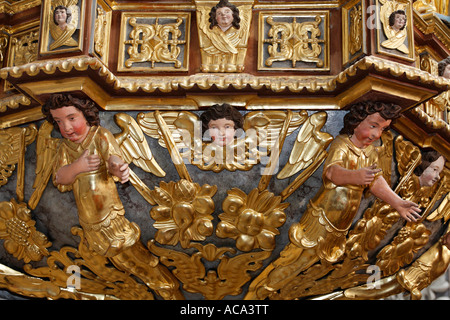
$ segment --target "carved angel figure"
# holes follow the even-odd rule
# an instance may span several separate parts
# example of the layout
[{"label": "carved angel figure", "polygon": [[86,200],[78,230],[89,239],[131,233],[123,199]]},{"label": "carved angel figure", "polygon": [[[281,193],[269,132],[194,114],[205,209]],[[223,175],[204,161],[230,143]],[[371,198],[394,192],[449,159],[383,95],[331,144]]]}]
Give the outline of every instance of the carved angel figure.
[{"label": "carved angel figure", "polygon": [[[230,171],[241,170],[249,170],[264,157],[270,154],[286,118],[286,113],[282,111],[260,111],[247,113],[241,120],[234,111],[234,116],[223,114],[214,116],[214,126],[218,125],[215,120],[230,120],[229,125],[235,124],[231,134],[223,135],[219,134],[210,126],[208,134],[208,126],[211,122],[212,117],[203,117],[208,123],[203,124],[199,116],[191,112],[185,111],[178,112],[160,112],[170,132],[164,132],[157,123],[155,113],[139,114],[137,120],[143,131],[152,138],[158,139],[160,146],[167,147],[172,155],[175,151],[170,149],[163,138],[164,134],[171,135],[181,157],[202,170],[211,170],[215,172],[219,172],[225,169]],[[288,125],[287,134],[291,134],[296,128],[306,120],[307,116],[306,112],[295,113]],[[207,139],[212,135],[216,137],[214,141]],[[237,133],[238,137],[233,137],[233,133]],[[206,126],[202,132],[202,125]]]},{"label": "carved angel figure", "polygon": [[306,211],[302,216],[300,222],[292,225],[289,231],[290,242],[280,254],[280,258],[273,262],[251,283],[246,299],[262,299],[272,295],[287,284],[301,272],[320,260],[330,263],[338,261],[345,253],[346,235],[357,212],[363,193],[367,188],[376,196],[390,204],[397,209],[401,216],[408,220],[414,220],[419,218],[417,204],[402,199],[392,190],[383,177],[381,169],[376,168],[379,159],[377,150],[373,143],[379,139],[382,133],[399,114],[401,109],[398,105],[377,102],[364,102],[350,106],[350,111],[344,118],[344,127],[330,146],[329,154],[325,162],[323,172],[323,183],[317,194],[310,202]]},{"label": "carved angel figure", "polygon": [[202,72],[242,72],[244,69],[244,62],[247,46],[249,29],[251,18],[251,6],[245,5],[237,7],[226,0],[221,0],[218,4],[212,8],[202,6],[198,6],[199,28],[200,43],[202,58]]},{"label": "carved angel figure", "polygon": [[53,23],[50,23],[50,33],[54,41],[54,42],[50,44],[50,50],[53,50],[62,46],[70,46],[68,47],[78,46],[78,42],[72,38],[76,30],[78,23],[78,8],[76,5],[79,0],[72,0],[68,1],[58,1],[55,4],[55,8],[53,12]]},{"label": "carved angel figure", "polygon": [[383,29],[385,34],[388,39],[382,42],[381,45],[382,46],[389,49],[395,49],[401,51],[402,53],[409,54],[409,49],[404,43],[406,39],[407,35],[407,31],[406,27],[407,21],[407,16],[404,8],[394,1],[384,0],[380,2],[384,3],[383,4],[380,10],[381,21],[383,25]]},{"label": "carved angel figure", "polygon": [[[41,109],[48,119],[60,132],[64,139],[57,148],[50,147],[38,151],[38,156],[48,160],[53,170],[42,170],[41,166],[49,165],[38,160],[37,181],[46,182],[53,171],[53,182],[61,192],[73,191],[77,205],[80,224],[84,230],[85,236],[91,250],[112,260],[118,267],[135,274],[166,299],[179,298],[178,284],[169,271],[159,264],[158,259],[145,249],[140,241],[140,230],[136,223],[126,220],[124,208],[115,185],[115,179],[125,184],[130,178],[130,169],[126,161],[138,163],[143,154],[139,146],[145,142],[135,133],[138,126],[128,122],[125,126],[122,120],[130,120],[123,116],[119,116],[119,124],[127,131],[125,135],[118,134],[117,138],[108,130],[100,126],[98,111],[93,101],[80,99],[68,94],[53,94]],[[150,152],[147,166],[160,176],[163,172],[154,161]],[[143,259],[149,270],[141,270],[132,266],[140,264]],[[137,259],[135,264],[128,263],[130,259]],[[49,176],[42,178],[42,173]],[[134,181],[139,181],[136,175]],[[50,141],[55,138],[47,137]]]}]

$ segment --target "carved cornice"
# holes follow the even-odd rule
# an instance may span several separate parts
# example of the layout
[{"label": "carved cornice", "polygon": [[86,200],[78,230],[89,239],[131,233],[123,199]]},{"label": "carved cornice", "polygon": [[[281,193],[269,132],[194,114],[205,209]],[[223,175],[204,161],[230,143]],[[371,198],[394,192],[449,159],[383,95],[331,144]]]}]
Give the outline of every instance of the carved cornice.
[{"label": "carved cornice", "polygon": [[448,50],[450,50],[450,29],[433,13],[429,13],[422,15],[418,13],[418,12],[414,10],[414,26],[424,34],[426,35],[431,34],[435,36],[445,47]]},{"label": "carved cornice", "polygon": [[16,95],[10,96],[0,99],[0,112],[4,112],[9,108],[13,109],[17,109],[20,105],[27,105],[27,106],[31,104],[31,100],[23,94],[20,94]]},{"label": "carved cornice", "polygon": [[13,15],[21,12],[38,6],[41,5],[42,0],[24,0],[22,1],[18,1],[14,2],[8,1],[0,1],[0,13],[5,13],[11,15]]},{"label": "carved cornice", "polygon": [[417,82],[424,85],[438,87],[443,91],[450,89],[450,80],[436,76],[416,68],[400,64],[373,56],[367,56],[335,76],[257,76],[249,74],[198,74],[187,76],[170,76],[123,77],[115,75],[98,59],[94,57],[81,56],[73,58],[39,61],[19,66],[0,69],[0,77],[12,82],[25,76],[34,77],[42,73],[53,76],[57,71],[68,73],[74,70],[83,72],[89,69],[95,71],[104,79],[106,84],[111,85],[115,90],[124,89],[131,93],[141,90],[148,93],[159,91],[166,93],[182,89],[188,90],[196,86],[204,91],[215,87],[222,90],[232,88],[239,90],[248,87],[257,90],[264,88],[274,92],[288,90],[294,94],[305,90],[310,93],[322,91],[331,93],[344,84],[359,71],[366,71],[372,68],[378,72],[385,72],[394,77],[400,77],[405,76],[406,80]]}]

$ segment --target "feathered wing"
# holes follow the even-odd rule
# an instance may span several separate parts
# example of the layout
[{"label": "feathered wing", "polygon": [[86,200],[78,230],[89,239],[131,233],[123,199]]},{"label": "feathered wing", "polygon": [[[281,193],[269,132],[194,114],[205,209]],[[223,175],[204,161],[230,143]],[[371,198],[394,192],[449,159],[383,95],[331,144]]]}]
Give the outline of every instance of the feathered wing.
[{"label": "feathered wing", "polygon": [[380,162],[379,166],[382,170],[383,176],[388,184],[391,186],[391,173],[392,171],[391,166],[393,154],[393,134],[389,131],[384,131],[381,138],[382,141],[382,145],[376,148],[379,156],[378,157]]},{"label": "feathered wing", "polygon": [[[165,134],[170,134],[174,142],[182,157],[185,158],[190,159],[194,146],[201,145],[202,137],[201,133],[201,128],[198,116],[192,112],[184,111],[169,111],[165,112],[160,112],[161,115],[168,127],[170,132],[166,132]],[[154,112],[146,113],[147,114],[142,113],[138,115],[137,121],[145,134],[153,138],[158,139],[158,142],[162,147],[167,148],[163,133],[155,118]],[[195,130],[200,130],[197,134]]]},{"label": "feathered wing", "polygon": [[139,167],[145,171],[153,174],[159,177],[164,177],[165,173],[156,161],[147,142],[142,130],[134,119],[126,113],[116,113],[115,118],[116,123],[123,131],[114,135],[121,149],[124,159],[122,159],[128,163],[132,163]]},{"label": "feathered wing", "polygon": [[320,153],[326,149],[333,139],[332,135],[325,132],[320,131],[326,122],[327,118],[327,114],[324,112],[319,112],[311,115],[299,131],[298,135],[291,152],[288,162],[278,174],[278,179],[285,179],[308,167]]},{"label": "feathered wing", "polygon": [[[271,110],[269,111],[258,111],[247,113],[244,120],[244,129],[246,133],[246,139],[250,149],[257,148],[258,152],[269,154],[271,150],[277,142],[280,131],[288,114],[284,111],[280,110]],[[288,128],[286,136],[288,136],[300,126],[307,118],[307,112],[294,112]],[[254,152],[254,150],[249,150],[250,152]]]},{"label": "feathered wing", "polygon": [[[262,265],[262,261],[271,255],[271,251],[261,251],[259,252],[254,252],[241,254],[231,258],[224,257],[218,267],[218,275],[220,280],[224,281],[222,288],[225,287],[229,290],[223,290],[223,295],[227,294],[236,295],[242,291],[241,287],[252,278],[248,272],[258,270]],[[219,299],[224,298],[221,295]]]},{"label": "feathered wing", "polygon": [[29,200],[28,205],[33,210],[37,205],[48,182],[52,174],[57,152],[61,142],[60,139],[50,137],[54,126],[46,120],[39,129],[36,142],[36,152],[37,158],[35,171],[36,175],[33,185],[34,191]]},{"label": "feathered wing", "polygon": [[169,268],[176,267],[171,271],[183,284],[183,289],[189,292],[199,292],[195,290],[199,287],[199,284],[205,276],[205,268],[201,260],[201,255],[196,254],[190,255],[174,250],[163,248],[156,245],[154,240],[150,240],[148,244],[149,250],[159,258],[162,263]]},{"label": "feathered wing", "polygon": [[395,144],[396,154],[397,168],[400,174],[401,179],[395,189],[396,194],[399,191],[403,184],[411,175],[415,168],[419,165],[421,160],[421,156],[420,149],[416,146],[415,146],[410,142],[404,140],[403,136],[398,136],[395,141],[394,146]]},{"label": "feathered wing", "polygon": [[428,216],[427,220],[431,221],[435,221],[443,218],[446,223],[450,218],[450,182],[449,184],[450,178],[450,170],[444,167],[444,169],[442,172],[442,177],[439,182],[441,184],[439,189],[439,193],[436,198],[440,198],[446,193],[447,193],[436,210]]}]

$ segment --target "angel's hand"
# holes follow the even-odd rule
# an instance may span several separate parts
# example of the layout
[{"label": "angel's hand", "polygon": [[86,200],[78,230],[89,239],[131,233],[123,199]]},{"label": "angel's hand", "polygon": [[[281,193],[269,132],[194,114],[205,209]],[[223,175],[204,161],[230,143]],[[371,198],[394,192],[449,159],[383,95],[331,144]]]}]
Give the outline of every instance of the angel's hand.
[{"label": "angel's hand", "polygon": [[128,180],[129,182],[129,174],[130,176],[129,168],[128,164],[123,161],[123,160],[116,156],[111,156],[109,159],[109,172],[119,178],[122,184],[127,182]]},{"label": "angel's hand", "polygon": [[377,173],[381,171],[381,169],[376,169],[376,164],[372,165],[372,166],[359,169],[354,171],[355,177],[355,184],[358,185],[368,185],[372,183],[375,178]]},{"label": "angel's hand", "polygon": [[404,200],[403,200],[397,208],[396,208],[402,218],[409,222],[415,222],[421,217],[420,214],[421,211],[419,207],[416,203],[410,201]]},{"label": "angel's hand", "polygon": [[84,172],[94,171],[98,169],[101,161],[99,156],[94,154],[95,155],[89,155],[89,150],[85,150],[81,156],[73,163],[78,166],[79,170],[79,173]]}]

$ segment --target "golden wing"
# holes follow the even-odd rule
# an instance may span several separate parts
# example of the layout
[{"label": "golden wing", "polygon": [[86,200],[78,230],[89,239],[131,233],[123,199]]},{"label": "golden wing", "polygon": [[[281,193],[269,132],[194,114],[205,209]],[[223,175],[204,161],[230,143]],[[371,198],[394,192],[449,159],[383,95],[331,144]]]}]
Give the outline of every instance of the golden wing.
[{"label": "golden wing", "polygon": [[384,131],[381,137],[382,145],[376,148],[379,156],[378,157],[380,161],[379,166],[382,170],[383,176],[391,187],[391,165],[393,154],[393,134],[389,131]]},{"label": "golden wing", "polygon": [[29,127],[23,128],[16,127],[0,130],[0,186],[5,185],[16,167],[16,163],[18,167],[17,172],[17,179],[16,192],[18,201],[23,201],[24,195],[25,164],[25,152],[26,146],[32,143],[36,136],[37,130],[35,125],[30,125]]},{"label": "golden wing", "polygon": [[317,158],[320,153],[326,149],[333,139],[333,136],[328,133],[320,131],[326,122],[327,120],[327,112],[319,112],[312,115],[302,127],[298,134],[290,155],[288,163],[282,169],[277,176],[278,179],[285,179],[295,174],[301,170],[307,167]]},{"label": "golden wing", "polygon": [[[396,160],[398,164],[398,170],[401,176],[404,176],[410,169],[414,170],[416,166],[420,163],[421,157],[421,153],[419,148],[408,141],[404,140],[403,136],[398,136],[395,141],[396,156]],[[418,161],[416,160],[419,159],[418,163],[414,167],[414,163]]]},{"label": "golden wing", "polygon": [[404,141],[403,136],[398,136],[394,143],[396,151],[397,168],[400,174],[401,179],[394,190],[397,194],[403,185],[409,178],[413,172],[416,167],[420,164],[421,158],[421,153],[419,148],[408,141]]},{"label": "golden wing", "polygon": [[[282,127],[287,116],[287,112],[280,110],[271,110],[269,111],[258,111],[247,113],[244,120],[244,128],[249,144],[253,143],[258,148],[259,152],[268,154],[277,141]],[[292,118],[289,124],[286,136],[290,135],[294,131],[303,123],[307,120],[308,116],[306,111],[292,113]],[[258,139],[255,143],[254,139]]]},{"label": "golden wing", "polygon": [[156,120],[154,112],[143,114],[145,113],[140,113],[137,118],[137,121],[145,134],[153,138],[158,139],[158,142],[162,147],[167,148],[165,138],[164,140],[164,135],[171,135],[174,142],[182,157],[190,159],[194,145],[201,144],[202,137],[201,126],[198,116],[192,112],[182,111],[170,111],[166,112],[159,112],[166,124],[169,132],[162,132],[161,129]]},{"label": "golden wing", "polygon": [[142,130],[134,119],[126,113],[117,113],[114,117],[116,124],[122,129],[121,133],[113,134],[121,149],[124,159],[128,163],[132,163],[139,167],[145,171],[153,174],[159,177],[164,177],[166,173],[161,168],[154,157],[147,142]]},{"label": "golden wing", "polygon": [[390,14],[394,11],[391,2],[393,1],[382,1],[382,5],[380,9],[380,20],[383,26],[383,28],[385,35],[389,35],[390,33],[389,18]]},{"label": "golden wing", "polygon": [[445,167],[441,174],[443,175],[439,182],[441,184],[439,189],[441,189],[437,197],[439,198],[447,193],[445,197],[441,202],[437,209],[432,213],[428,216],[427,220],[431,221],[435,221],[443,218],[446,223],[450,218],[450,182],[449,184],[450,178],[450,170]]},{"label": "golden wing", "polygon": [[46,120],[39,129],[36,142],[36,152],[37,158],[35,171],[36,175],[33,185],[34,191],[28,202],[28,206],[32,209],[36,207],[48,182],[53,170],[55,160],[61,141],[60,139],[50,137],[54,126]]}]

